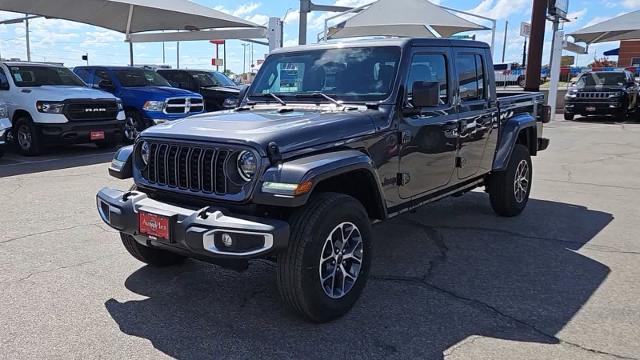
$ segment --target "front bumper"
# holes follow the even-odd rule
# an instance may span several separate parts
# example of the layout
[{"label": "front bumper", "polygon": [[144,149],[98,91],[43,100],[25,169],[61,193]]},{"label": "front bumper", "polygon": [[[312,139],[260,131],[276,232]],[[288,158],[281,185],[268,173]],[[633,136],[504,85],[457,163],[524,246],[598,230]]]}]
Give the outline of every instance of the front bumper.
[{"label": "front bumper", "polygon": [[0,147],[5,145],[6,134],[11,128],[11,121],[8,119],[0,119]]},{"label": "front bumper", "polygon": [[73,144],[92,143],[97,141],[91,139],[91,132],[101,131],[104,132],[104,140],[98,141],[114,142],[118,142],[122,140],[124,129],[124,121],[120,120],[113,120],[109,121],[74,121],[58,124],[52,124],[36,123],[37,130],[39,131],[45,143],[50,144]]},{"label": "front bumper", "polygon": [[[283,221],[245,216],[231,216],[226,209],[206,208],[198,210],[172,205],[151,199],[144,193],[136,191],[126,192],[105,187],[97,195],[97,208],[101,218],[106,224],[123,233],[131,235],[142,245],[160,248],[196,258],[227,259],[243,259],[259,257],[287,247],[289,234],[289,224]],[[139,211],[160,215],[169,218],[170,240],[158,239],[139,233]],[[229,235],[233,240],[233,245],[225,244],[222,240],[223,234]]]},{"label": "front bumper", "polygon": [[584,115],[609,115],[614,113],[623,109],[624,105],[624,100],[619,98],[615,98],[605,101],[567,101],[565,105],[565,113]]}]

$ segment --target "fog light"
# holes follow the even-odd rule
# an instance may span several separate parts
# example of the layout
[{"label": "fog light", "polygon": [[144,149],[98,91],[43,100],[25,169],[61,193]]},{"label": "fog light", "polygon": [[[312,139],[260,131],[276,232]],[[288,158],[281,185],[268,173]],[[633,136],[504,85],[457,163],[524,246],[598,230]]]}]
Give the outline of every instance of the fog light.
[{"label": "fog light", "polygon": [[233,240],[231,236],[227,233],[223,233],[221,237],[222,243],[223,241],[224,246],[229,247],[231,247],[233,244]]}]

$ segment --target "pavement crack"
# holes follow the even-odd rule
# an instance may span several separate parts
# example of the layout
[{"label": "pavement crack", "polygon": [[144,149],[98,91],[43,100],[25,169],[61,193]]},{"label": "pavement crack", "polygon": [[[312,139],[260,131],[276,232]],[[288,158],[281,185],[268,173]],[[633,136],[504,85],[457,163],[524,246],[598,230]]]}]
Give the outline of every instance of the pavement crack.
[{"label": "pavement crack", "polygon": [[60,266],[55,268],[29,273],[27,275],[15,280],[11,280],[0,282],[1,283],[14,283],[26,281],[30,279],[35,276],[54,272],[65,269],[80,267],[85,265],[90,264],[106,259],[112,258],[117,255],[111,255],[113,256],[102,257],[90,260],[68,265]]},{"label": "pavement crack", "polygon": [[425,280],[431,278],[435,270],[439,265],[444,264],[447,260],[448,253],[449,249],[446,244],[442,235],[436,228],[425,224],[415,220],[404,217],[402,221],[418,228],[425,232],[427,238],[433,241],[439,251],[439,255],[437,256],[428,263],[427,271],[423,279]]},{"label": "pavement crack", "polygon": [[553,182],[557,182],[570,184],[575,185],[581,185],[597,187],[604,188],[610,188],[624,190],[639,191],[640,187],[632,187],[615,185],[599,184],[594,183],[582,182],[562,180],[551,179],[537,178],[538,181]]},{"label": "pavement crack", "polygon": [[0,241],[0,244],[5,244],[11,242],[28,238],[35,236],[44,235],[64,231],[72,230],[78,228],[93,226],[97,226],[101,222],[96,222],[94,223],[84,224],[63,228],[47,230],[48,231],[37,232],[17,237],[7,239]]}]

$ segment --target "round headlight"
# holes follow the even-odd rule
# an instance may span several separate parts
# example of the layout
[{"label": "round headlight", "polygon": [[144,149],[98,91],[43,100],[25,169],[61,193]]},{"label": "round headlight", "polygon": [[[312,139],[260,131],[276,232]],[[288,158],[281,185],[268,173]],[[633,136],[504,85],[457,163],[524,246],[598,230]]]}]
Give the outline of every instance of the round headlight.
[{"label": "round headlight", "polygon": [[149,162],[150,150],[149,142],[143,141],[141,146],[140,155],[144,166],[147,166]]},{"label": "round headlight", "polygon": [[253,153],[249,151],[242,151],[238,156],[237,164],[238,166],[238,171],[241,177],[245,181],[251,181],[255,175],[257,171],[257,159]]}]

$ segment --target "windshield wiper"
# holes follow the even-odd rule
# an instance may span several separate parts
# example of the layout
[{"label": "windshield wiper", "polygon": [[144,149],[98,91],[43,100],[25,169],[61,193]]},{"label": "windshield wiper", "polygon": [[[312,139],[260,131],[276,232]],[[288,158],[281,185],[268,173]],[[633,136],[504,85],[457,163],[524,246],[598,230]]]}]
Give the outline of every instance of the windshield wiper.
[{"label": "windshield wiper", "polygon": [[276,95],[272,93],[267,93],[265,94],[253,95],[249,97],[256,97],[263,98],[268,96],[274,99],[280,104],[283,106],[286,106],[287,104],[286,102]]},{"label": "windshield wiper", "polygon": [[320,92],[315,92],[317,93],[301,94],[296,94],[295,97],[302,98],[307,98],[320,97],[325,99],[329,101],[338,106],[344,106],[343,103],[335,99],[324,93]]}]

